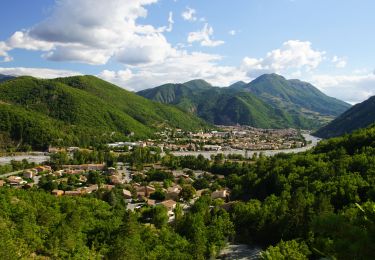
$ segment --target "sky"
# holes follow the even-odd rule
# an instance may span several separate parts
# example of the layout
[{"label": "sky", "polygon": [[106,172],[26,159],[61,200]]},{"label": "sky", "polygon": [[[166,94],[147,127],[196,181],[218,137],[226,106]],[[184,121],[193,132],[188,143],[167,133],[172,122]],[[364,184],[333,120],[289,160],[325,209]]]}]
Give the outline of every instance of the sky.
[{"label": "sky", "polygon": [[248,82],[265,73],[277,73],[289,79],[295,78],[310,82],[326,94],[353,104],[363,101],[375,94],[375,14],[375,1],[370,0],[182,0],[2,0],[0,12],[0,74],[29,75],[46,78],[86,74],[94,75],[132,91],[155,87],[168,82],[177,83],[201,78],[216,86],[227,86],[240,80]]}]

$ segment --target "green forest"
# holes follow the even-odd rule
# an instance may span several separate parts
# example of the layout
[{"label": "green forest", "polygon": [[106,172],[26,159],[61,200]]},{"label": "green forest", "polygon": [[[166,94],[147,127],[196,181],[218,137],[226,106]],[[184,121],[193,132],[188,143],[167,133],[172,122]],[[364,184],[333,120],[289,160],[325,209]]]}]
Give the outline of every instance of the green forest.
[{"label": "green forest", "polygon": [[[185,213],[178,205],[175,211],[175,222],[167,223],[166,207],[160,206],[142,209],[133,213],[125,210],[125,203],[121,196],[122,187],[107,191],[103,190],[85,197],[55,197],[41,190],[20,190],[4,188],[0,189],[0,259],[43,259],[47,258],[96,259],[206,259],[217,255],[228,241],[258,245],[264,249],[262,259],[372,259],[375,249],[375,126],[345,136],[323,141],[311,151],[298,154],[282,154],[272,157],[261,156],[248,161],[225,160],[224,156],[216,156],[212,161],[199,156],[176,157],[170,154],[162,158],[162,163],[172,168],[186,168],[207,170],[213,173],[224,175],[225,179],[217,179],[215,188],[222,186],[231,188],[231,202],[225,208],[220,201],[212,201],[209,196],[203,196]],[[158,158],[148,158],[151,154],[137,152],[138,156],[117,159],[131,160],[134,165]],[[203,180],[192,184],[199,189],[206,185]],[[152,178],[166,177],[156,175]]]},{"label": "green forest", "polygon": [[7,150],[16,149],[21,150],[45,150],[49,145],[58,146],[78,146],[85,147],[131,138],[144,138],[151,137],[156,131],[166,127],[179,128],[186,130],[196,130],[209,127],[205,122],[172,106],[153,102],[93,76],[81,76],[53,79],[38,79],[28,76],[24,76],[8,80],[0,83],[0,150]]}]

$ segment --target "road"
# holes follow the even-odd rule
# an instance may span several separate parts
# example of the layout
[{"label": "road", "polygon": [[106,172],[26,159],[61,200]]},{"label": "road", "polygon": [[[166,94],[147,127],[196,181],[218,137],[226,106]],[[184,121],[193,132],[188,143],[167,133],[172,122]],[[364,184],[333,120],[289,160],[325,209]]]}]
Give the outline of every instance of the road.
[{"label": "road", "polygon": [[6,178],[13,175],[17,175],[25,170],[18,170],[20,171],[16,171],[0,175],[0,178]]},{"label": "road", "polygon": [[[308,150],[316,146],[317,144],[321,139],[308,134],[303,134],[304,137],[307,142],[311,141],[311,143],[304,147],[291,149],[273,150],[260,150],[252,151],[248,150],[247,152],[247,156],[250,157],[255,153],[259,154],[261,152],[266,156],[272,156],[281,153],[294,153],[303,152]],[[232,149],[233,150],[223,151],[202,151],[194,152],[196,151],[178,152],[171,152],[173,155],[178,156],[183,156],[190,155],[197,156],[201,153],[205,158],[210,159],[211,155],[222,154],[226,155],[233,154],[239,154],[245,156],[246,152],[246,150],[242,150]]]}]

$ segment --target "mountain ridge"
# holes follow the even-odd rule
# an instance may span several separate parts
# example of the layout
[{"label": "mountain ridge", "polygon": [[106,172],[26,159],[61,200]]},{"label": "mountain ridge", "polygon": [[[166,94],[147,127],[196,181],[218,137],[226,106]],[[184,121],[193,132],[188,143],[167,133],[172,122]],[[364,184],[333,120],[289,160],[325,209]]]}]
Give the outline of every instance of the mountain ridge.
[{"label": "mountain ridge", "polygon": [[[207,82],[200,80],[190,81],[186,83],[174,84],[169,83],[153,88],[140,91],[136,93],[154,101],[175,105],[186,111],[196,114],[203,119],[214,124],[237,124],[237,123],[259,127],[266,127],[281,128],[285,127],[306,128],[310,129],[317,128],[331,120],[351,106],[342,101],[327,96],[310,84],[297,80],[287,80],[282,76],[275,74],[264,74],[251,82],[247,83],[239,81],[227,87],[220,88],[212,86]],[[234,108],[226,105],[228,98],[238,96],[236,100],[237,112],[233,111]],[[243,92],[247,93],[247,100],[238,101],[244,96]],[[213,104],[224,109],[213,109]],[[216,117],[214,113],[220,113],[223,117]],[[273,109],[273,115],[269,112]],[[266,121],[271,122],[266,125]],[[305,91],[307,94],[301,93]],[[224,108],[228,107],[228,111]],[[261,121],[264,123],[256,123]],[[254,106],[255,103],[258,107]]]}]

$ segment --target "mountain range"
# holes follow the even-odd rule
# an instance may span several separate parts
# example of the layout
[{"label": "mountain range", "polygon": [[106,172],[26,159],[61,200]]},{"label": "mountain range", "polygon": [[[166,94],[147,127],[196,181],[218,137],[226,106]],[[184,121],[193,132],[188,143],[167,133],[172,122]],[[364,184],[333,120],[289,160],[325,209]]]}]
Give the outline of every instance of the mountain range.
[{"label": "mountain range", "polygon": [[27,76],[23,76],[0,82],[0,144],[12,143],[18,145],[29,145],[33,148],[44,149],[50,144],[57,145],[79,145],[84,146],[101,143],[118,139],[122,140],[133,131],[135,137],[144,138],[152,136],[155,130],[165,127],[181,128],[185,130],[195,130],[209,127],[204,121],[175,107],[151,101],[93,76],[81,76],[52,79],[38,79]]},{"label": "mountain range", "polygon": [[375,95],[367,100],[361,103],[355,105],[327,125],[318,130],[315,135],[323,138],[327,138],[339,136],[348,133],[350,133],[357,129],[362,128],[368,127],[370,125],[375,123]]},{"label": "mountain range", "polygon": [[288,80],[281,76],[276,74],[265,74],[248,83],[241,81],[224,88],[214,87],[208,83],[202,80],[195,80],[180,84],[167,84],[154,88],[141,91],[136,93],[146,98],[162,103],[175,105],[186,111],[197,115],[208,122],[215,124],[229,125],[238,124],[264,128],[280,128],[291,127],[309,129],[315,129],[327,123],[348,109],[350,105],[344,102],[326,95],[311,84],[297,80]]}]

